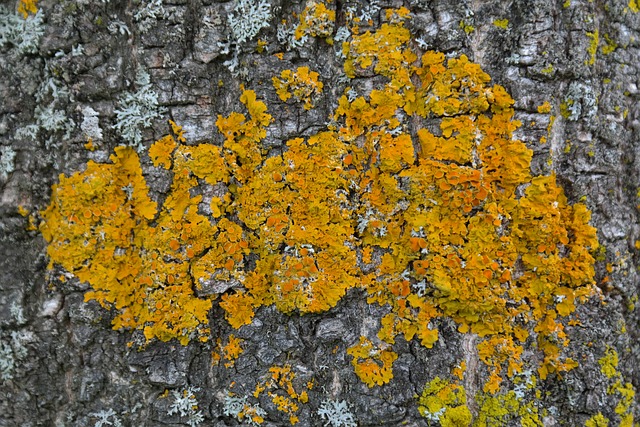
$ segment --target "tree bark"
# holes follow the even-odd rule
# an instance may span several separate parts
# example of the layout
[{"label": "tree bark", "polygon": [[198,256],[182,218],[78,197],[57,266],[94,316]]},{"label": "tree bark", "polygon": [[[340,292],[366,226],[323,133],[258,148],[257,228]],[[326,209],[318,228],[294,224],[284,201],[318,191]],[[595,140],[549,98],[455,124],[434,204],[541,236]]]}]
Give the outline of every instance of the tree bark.
[{"label": "tree bark", "polygon": [[[105,1],[40,0],[25,19],[12,1],[0,10],[0,265],[0,426],[190,425],[231,426],[249,422],[251,408],[263,408],[264,425],[289,425],[296,416],[301,425],[523,425],[568,426],[631,425],[640,418],[640,398],[632,392],[640,386],[640,311],[637,302],[640,291],[640,165],[638,81],[640,74],[640,14],[636,0],[545,0],[481,1],[433,0],[323,3],[336,14],[327,35],[317,28],[302,41],[292,34],[309,3],[270,0],[262,5],[256,0],[222,2],[207,0]],[[107,163],[119,144],[136,147],[152,200],[165,202],[174,173],[153,165],[147,149],[170,131],[169,119],[182,126],[188,146],[211,144],[222,146],[224,138],[216,128],[218,117],[245,110],[239,99],[244,90],[254,90],[273,117],[262,143],[267,157],[283,154],[288,140],[309,137],[328,128],[345,89],[352,86],[363,94],[384,84],[382,76],[364,70],[352,80],[345,77],[338,30],[360,15],[361,34],[379,29],[386,21],[385,9],[404,7],[412,12],[404,24],[412,33],[412,50],[444,52],[448,60],[465,55],[491,77],[491,84],[503,85],[514,100],[515,119],[522,123],[512,136],[532,151],[531,176],[555,175],[570,204],[586,204],[601,247],[592,251],[595,261],[594,293],[563,321],[569,342],[559,350],[578,363],[573,369],[541,376],[536,364],[525,366],[520,374],[505,375],[497,393],[483,391],[491,370],[479,359],[478,346],[486,337],[459,332],[459,324],[447,317],[438,318],[439,339],[431,349],[399,336],[391,349],[397,354],[390,383],[368,387],[356,375],[347,351],[363,335],[373,339],[389,307],[368,303],[364,288],[349,289],[334,308],[317,313],[284,313],[272,306],[258,308],[251,323],[236,330],[228,322],[216,296],[237,291],[244,283],[213,283],[197,296],[212,299],[208,342],[152,341],[139,347],[140,331],[111,329],[116,312],[83,297],[91,287],[58,265],[48,268],[47,243],[38,228],[59,177],[86,170],[88,162]],[[283,71],[304,66],[317,73],[324,87],[308,110],[294,98],[283,102],[271,81]],[[467,401],[448,402],[439,413],[424,408],[423,391],[437,376],[460,388]],[[241,338],[243,352],[234,360],[211,358],[233,336]],[[291,367],[296,400],[287,390],[286,382],[269,384],[273,367]],[[142,108],[148,123],[125,127],[126,108]],[[538,344],[530,339],[524,343],[524,359],[542,358]],[[344,412],[332,407],[330,418],[320,416],[318,410],[331,401],[347,403]],[[290,398],[299,409],[279,410],[272,394]],[[474,421],[453,419],[454,407],[466,406]],[[414,144],[417,127],[433,125],[427,118],[411,122]],[[467,365],[459,380],[451,371],[463,361]],[[266,19],[264,26],[251,21],[249,10]],[[267,389],[257,397],[252,394],[259,383]],[[209,186],[209,200],[220,188]]]}]

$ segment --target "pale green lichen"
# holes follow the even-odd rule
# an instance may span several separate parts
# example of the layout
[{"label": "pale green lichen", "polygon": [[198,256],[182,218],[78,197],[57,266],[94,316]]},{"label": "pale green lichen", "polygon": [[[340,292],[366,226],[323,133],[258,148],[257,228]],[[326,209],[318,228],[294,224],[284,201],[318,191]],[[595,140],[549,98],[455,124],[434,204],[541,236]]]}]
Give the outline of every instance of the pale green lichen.
[{"label": "pale green lichen", "polygon": [[143,68],[139,68],[136,75],[135,85],[136,90],[131,92],[127,92],[118,98],[118,105],[114,112],[116,115],[116,121],[114,128],[118,130],[124,140],[136,149],[140,153],[145,147],[142,140],[142,130],[150,126],[154,119],[160,118],[165,109],[159,106],[158,95],[153,89],[150,76]]},{"label": "pale green lichen", "polygon": [[316,413],[325,421],[325,426],[330,427],[356,427],[357,425],[355,418],[344,400],[340,401],[330,399],[326,399],[321,404]]},{"label": "pale green lichen", "polygon": [[232,31],[233,39],[236,43],[241,44],[252,39],[257,36],[261,29],[269,26],[269,22],[271,18],[271,6],[269,2],[265,0],[237,0],[233,10],[228,16],[228,21]]},{"label": "pale green lichen", "polygon": [[11,146],[0,146],[0,183],[6,182],[10,174],[14,172],[15,168],[15,161],[16,153]]},{"label": "pale green lichen", "polygon": [[[0,5],[0,46],[8,45],[16,49],[18,53],[24,55],[37,53],[41,37],[44,35],[44,15],[41,10],[37,10],[34,14],[29,14],[25,11],[23,17],[12,11],[4,5]],[[28,3],[34,4],[33,1]]]}]

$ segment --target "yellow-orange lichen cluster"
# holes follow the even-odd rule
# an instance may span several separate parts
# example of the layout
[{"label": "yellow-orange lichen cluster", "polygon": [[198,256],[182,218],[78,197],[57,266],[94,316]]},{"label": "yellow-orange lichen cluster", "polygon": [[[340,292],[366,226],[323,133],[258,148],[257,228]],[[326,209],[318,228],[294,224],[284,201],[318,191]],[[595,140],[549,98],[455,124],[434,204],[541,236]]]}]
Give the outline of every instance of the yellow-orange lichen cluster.
[{"label": "yellow-orange lichen cluster", "polygon": [[212,365],[217,366],[220,362],[224,360],[224,366],[227,368],[233,367],[237,358],[245,351],[242,349],[241,345],[244,340],[236,337],[232,334],[227,338],[227,343],[223,345],[220,337],[216,341],[216,349],[212,353]]},{"label": "yellow-orange lichen cluster", "polygon": [[323,83],[318,80],[318,73],[309,70],[309,67],[298,67],[295,71],[291,70],[283,70],[279,77],[273,77],[272,81],[277,94],[282,101],[286,101],[292,97],[299,102],[303,102],[305,111],[313,108],[315,99],[322,93]]},{"label": "yellow-orange lichen cluster", "polygon": [[370,387],[386,384],[393,378],[392,368],[393,362],[397,359],[398,355],[390,349],[390,347],[387,343],[384,348],[378,348],[372,341],[365,337],[361,336],[359,343],[349,348],[346,352],[353,358],[352,363],[355,372],[362,381]]},{"label": "yellow-orange lichen cluster", "polygon": [[38,10],[37,5],[38,0],[19,0],[17,10],[25,19],[31,14],[36,14]]},{"label": "yellow-orange lichen cluster", "polygon": [[[42,226],[52,263],[71,271],[94,288],[86,297],[119,310],[113,328],[141,328],[149,339],[179,338],[183,344],[198,333],[205,333],[211,299],[195,297],[193,290],[210,281],[236,281],[243,286],[222,296],[220,304],[233,328],[250,323],[257,307],[273,304],[284,313],[318,313],[332,308],[352,286],[365,288],[369,302],[391,307],[382,319],[378,337],[365,337],[348,350],[360,379],[369,385],[388,383],[396,355],[391,349],[398,334],[431,348],[438,339],[438,318],[453,318],[461,333],[473,333],[485,338],[478,346],[480,358],[492,370],[485,391],[498,391],[504,370],[510,376],[522,370],[521,354],[525,343],[536,344],[543,358],[538,368],[541,377],[573,368],[574,362],[561,356],[567,339],[561,319],[574,312],[576,303],[592,293],[594,260],[588,251],[598,245],[585,205],[569,205],[554,176],[530,177],[532,151],[511,136],[520,123],[514,120],[513,100],[501,85],[491,85],[489,76],[465,56],[449,59],[433,50],[419,55],[411,47],[411,34],[404,24],[408,9],[388,10],[378,31],[356,34],[344,42],[345,72],[349,77],[375,74],[386,78],[386,84],[357,96],[340,97],[331,127],[310,137],[289,139],[283,154],[268,153],[262,142],[272,118],[251,89],[240,96],[250,116],[235,112],[215,122],[225,139],[223,145],[185,145],[179,128],[153,145],[149,153],[155,165],[174,171],[173,185],[160,211],[148,197],[137,154],[129,148],[117,148],[111,164],[88,163],[87,171],[59,179]],[[203,214],[198,188],[206,183],[226,189],[209,203],[210,215]]]},{"label": "yellow-orange lichen cluster", "polygon": [[324,3],[311,1],[306,6],[299,18],[300,22],[296,28],[294,35],[297,40],[299,40],[306,36],[319,37],[330,40],[334,30],[335,22],[335,11],[330,8]]},{"label": "yellow-orange lichen cluster", "polygon": [[[45,220],[39,228],[49,244],[47,249],[51,264],[57,263],[93,288],[85,294],[85,300],[95,300],[106,307],[114,307],[118,313],[113,321],[114,329],[129,328],[142,328],[147,339],[157,338],[164,341],[177,337],[185,345],[191,336],[208,336],[207,317],[212,301],[194,296],[190,260],[198,259],[205,249],[217,244],[216,234],[206,217],[197,212],[199,197],[189,197],[189,186],[195,182],[196,169],[186,173],[191,167],[189,162],[215,165],[220,156],[210,153],[206,145],[197,147],[182,146],[175,152],[175,177],[171,193],[159,213],[155,202],[150,199],[137,154],[131,147],[117,147],[109,164],[88,163],[86,170],[67,177],[61,174],[59,184],[52,186],[52,204],[42,213]],[[166,147],[177,144],[171,135],[159,142]],[[189,161],[182,150],[191,151]]]},{"label": "yellow-orange lichen cluster", "polygon": [[297,414],[300,408],[299,404],[305,404],[309,401],[307,390],[313,389],[313,382],[311,381],[304,385],[296,387],[301,391],[297,391],[294,384],[296,375],[291,366],[287,364],[281,366],[275,365],[269,368],[269,374],[257,383],[252,397],[257,398],[265,391],[278,411],[285,413],[288,417],[291,425],[297,424],[299,420]]}]

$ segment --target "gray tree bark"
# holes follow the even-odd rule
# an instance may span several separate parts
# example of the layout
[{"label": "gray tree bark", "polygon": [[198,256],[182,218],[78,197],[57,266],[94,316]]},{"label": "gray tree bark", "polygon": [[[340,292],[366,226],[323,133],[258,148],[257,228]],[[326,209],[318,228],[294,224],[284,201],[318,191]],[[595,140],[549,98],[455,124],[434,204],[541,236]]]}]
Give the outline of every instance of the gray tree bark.
[{"label": "gray tree bark", "polygon": [[[333,309],[320,314],[284,315],[273,307],[260,308],[251,324],[234,331],[215,301],[209,317],[212,339],[206,343],[151,342],[142,350],[128,344],[133,332],[111,330],[114,313],[82,297],[89,287],[60,270],[47,270],[46,242],[18,207],[34,215],[49,204],[52,185],[65,175],[84,170],[87,161],[106,162],[115,147],[126,142],[141,148],[145,176],[155,198],[167,192],[170,177],[150,165],[146,148],[169,131],[168,118],[183,126],[189,144],[223,141],[215,126],[217,116],[240,110],[240,84],[256,91],[274,117],[265,140],[278,151],[289,138],[305,137],[325,128],[346,85],[336,48],[317,36],[297,45],[290,36],[278,38],[278,25],[284,18],[290,29],[306,4],[270,0],[268,26],[234,34],[232,20],[246,18],[233,10],[238,3],[205,0],[119,1],[39,0],[38,14],[23,18],[12,0],[0,8],[0,382],[0,426],[188,425],[193,402],[184,394],[191,389],[203,419],[198,425],[225,426],[242,425],[227,393],[265,410],[264,425],[290,425],[289,414],[279,410],[266,392],[256,399],[252,391],[274,365],[290,365],[296,374],[295,387],[312,380],[308,403],[298,402],[299,425],[340,425],[336,408],[332,424],[317,413],[326,400],[345,401],[357,425],[445,425],[442,416],[421,416],[417,397],[434,377],[449,377],[451,367],[466,359],[465,394],[475,423],[482,418],[481,388],[489,373],[477,356],[478,336],[458,333],[454,322],[442,321],[439,340],[431,350],[399,338],[393,348],[399,356],[393,367],[394,378],[386,385],[369,388],[355,375],[346,349],[356,343],[363,330],[374,329],[385,308],[366,304],[366,293],[353,288]],[[379,27],[386,8],[406,6],[411,12],[409,23],[416,46],[457,57],[464,53],[511,94],[520,126],[515,135],[533,151],[532,176],[555,173],[571,204],[582,202],[590,209],[601,247],[595,255],[598,294],[576,308],[580,324],[566,328],[571,342],[563,351],[578,361],[578,367],[523,388],[517,377],[506,379],[498,396],[520,390],[519,408],[536,409],[541,426],[595,425],[598,412],[613,425],[628,425],[630,413],[640,420],[640,398],[628,392],[626,406],[621,388],[628,383],[640,388],[640,311],[637,301],[640,290],[640,152],[639,135],[640,17],[635,0],[559,0],[465,1],[448,0],[382,1],[376,4],[336,1],[327,5],[337,11],[334,38],[350,7],[357,14],[371,13],[371,29]],[[284,108],[270,81],[283,70],[305,65],[318,72],[326,87],[313,110]],[[124,97],[141,89],[140,69],[150,74],[149,90],[157,95],[157,110],[150,101],[148,126],[142,126],[138,144],[117,125]],[[211,364],[218,336],[226,341],[231,333],[243,339],[243,352],[232,367]],[[493,425],[534,425],[526,414],[495,416]],[[619,361],[610,377],[603,369],[615,349]],[[374,78],[357,77],[359,87],[377,84]],[[181,396],[186,403],[182,412],[175,408]],[[549,114],[537,109],[549,101]],[[93,150],[86,149],[87,137],[92,137]],[[258,39],[267,43],[260,53]]]}]

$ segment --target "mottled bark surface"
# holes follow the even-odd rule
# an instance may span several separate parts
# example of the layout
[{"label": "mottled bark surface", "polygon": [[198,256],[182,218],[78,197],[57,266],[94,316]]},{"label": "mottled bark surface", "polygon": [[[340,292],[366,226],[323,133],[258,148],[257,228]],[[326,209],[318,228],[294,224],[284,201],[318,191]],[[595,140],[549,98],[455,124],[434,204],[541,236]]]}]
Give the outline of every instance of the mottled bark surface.
[{"label": "mottled bark surface", "polygon": [[[178,393],[192,386],[204,419],[200,425],[223,426],[242,425],[235,417],[223,413],[229,390],[266,410],[264,425],[289,425],[289,416],[278,409],[266,393],[254,400],[252,391],[273,365],[290,365],[296,374],[295,388],[314,380],[307,403],[299,403],[299,425],[325,425],[316,411],[326,399],[345,400],[358,425],[439,425],[420,415],[416,397],[434,377],[451,378],[450,369],[464,359],[468,367],[462,382],[471,414],[479,418],[482,404],[478,399],[489,371],[478,359],[476,335],[459,333],[454,322],[441,321],[439,340],[431,350],[399,338],[393,348],[398,355],[390,384],[369,388],[355,375],[346,349],[376,329],[386,308],[367,304],[364,291],[352,288],[333,309],[320,314],[286,315],[272,307],[260,308],[251,324],[234,331],[215,300],[209,316],[212,339],[207,343],[152,342],[142,350],[128,345],[132,332],[111,330],[112,312],[82,298],[88,287],[60,270],[47,271],[46,242],[17,208],[33,212],[46,208],[57,176],[82,170],[89,159],[103,163],[123,140],[115,127],[119,99],[126,92],[134,92],[137,69],[147,70],[162,110],[142,134],[145,147],[169,132],[168,118],[183,126],[188,143],[223,141],[215,126],[217,116],[240,110],[240,84],[257,92],[274,118],[264,142],[278,151],[289,138],[310,136],[325,127],[345,87],[341,59],[323,38],[313,38],[288,50],[277,38],[277,24],[305,8],[302,2],[271,1],[271,23],[248,41],[235,46],[228,18],[236,3],[199,0],[164,0],[162,14],[145,18],[140,12],[148,2],[40,0],[44,34],[32,50],[18,46],[16,39],[0,38],[0,224],[0,382],[0,426],[94,426],[102,417],[126,426],[186,425],[187,417],[169,413]],[[583,201],[591,211],[601,247],[595,254],[598,294],[576,309],[577,324],[566,327],[571,343],[562,351],[579,365],[563,375],[552,375],[522,392],[522,407],[527,402],[537,409],[544,426],[581,425],[599,413],[618,426],[626,410],[640,419],[640,399],[632,396],[629,408],[615,412],[623,397],[615,388],[616,381],[640,388],[640,311],[638,307],[640,244],[640,115],[638,81],[640,74],[640,19],[635,0],[563,1],[530,0],[496,1],[380,1],[381,9],[405,6],[412,12],[408,27],[424,47],[455,57],[465,54],[511,94],[521,126],[514,135],[534,151],[532,175],[555,173],[571,204]],[[318,72],[325,90],[313,110],[283,104],[272,86],[272,77],[303,64]],[[232,367],[211,364],[216,338],[232,334],[243,339],[243,352]],[[152,167],[145,148],[140,154],[152,197],[163,197],[170,184],[166,171]],[[86,149],[87,130],[80,129],[89,106],[96,112],[103,135],[93,139],[94,151]],[[335,1],[336,27],[343,25],[348,6],[362,12],[371,6]],[[602,369],[614,348],[620,362],[610,377]],[[517,377],[505,380],[501,393],[523,389]],[[14,13],[14,2],[8,2],[0,26]],[[521,425],[520,417],[510,417],[496,425]],[[375,82],[359,76],[356,84],[364,88]],[[551,113],[539,112],[538,107],[549,101]],[[374,11],[373,28],[385,12]],[[257,51],[258,39],[266,41],[263,53]]]}]

